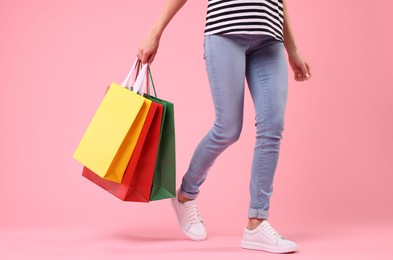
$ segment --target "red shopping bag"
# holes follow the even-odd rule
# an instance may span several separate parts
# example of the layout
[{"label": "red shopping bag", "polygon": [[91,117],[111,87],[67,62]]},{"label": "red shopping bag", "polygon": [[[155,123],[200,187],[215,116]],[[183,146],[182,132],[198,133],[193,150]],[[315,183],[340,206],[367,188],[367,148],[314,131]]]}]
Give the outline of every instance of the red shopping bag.
[{"label": "red shopping bag", "polygon": [[156,160],[158,151],[158,147],[160,136],[160,132],[163,109],[163,105],[153,102],[152,103],[147,116],[140,135],[132,155],[125,172],[121,183],[117,183],[103,179],[90,170],[86,167],[84,167],[82,175],[105,190],[122,200],[126,201],[149,202]]}]

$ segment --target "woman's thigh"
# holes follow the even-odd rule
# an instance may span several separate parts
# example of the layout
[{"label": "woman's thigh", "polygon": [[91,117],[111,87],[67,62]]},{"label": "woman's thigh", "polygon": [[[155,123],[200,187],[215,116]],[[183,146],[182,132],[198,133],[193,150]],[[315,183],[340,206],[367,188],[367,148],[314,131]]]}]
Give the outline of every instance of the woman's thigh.
[{"label": "woman's thigh", "polygon": [[205,37],[204,45],[206,68],[207,72],[216,115],[216,120],[215,124],[220,128],[224,128],[241,127],[243,116],[244,94],[246,59],[245,52],[246,48],[245,39],[236,35],[211,35]]},{"label": "woman's thigh", "polygon": [[282,42],[273,39],[272,41],[266,42],[258,48],[248,53],[246,65],[247,69],[246,75],[248,84],[253,101],[256,113],[256,123],[258,128],[268,131],[270,130],[274,132],[273,134],[279,134],[283,129],[283,124],[288,92],[288,73],[284,46]]}]

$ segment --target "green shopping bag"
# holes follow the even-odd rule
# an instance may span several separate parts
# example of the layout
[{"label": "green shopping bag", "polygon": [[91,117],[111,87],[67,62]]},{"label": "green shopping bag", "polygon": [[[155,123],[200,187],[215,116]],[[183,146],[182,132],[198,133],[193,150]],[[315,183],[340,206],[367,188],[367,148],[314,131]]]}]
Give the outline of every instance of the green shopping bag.
[{"label": "green shopping bag", "polygon": [[[145,96],[152,101],[163,105],[163,109],[160,138],[157,157],[151,193],[150,197],[150,201],[158,200],[168,198],[176,197],[176,172],[175,149],[175,136],[174,113],[174,107],[173,103],[149,95]],[[149,78],[154,87],[149,69]]]}]

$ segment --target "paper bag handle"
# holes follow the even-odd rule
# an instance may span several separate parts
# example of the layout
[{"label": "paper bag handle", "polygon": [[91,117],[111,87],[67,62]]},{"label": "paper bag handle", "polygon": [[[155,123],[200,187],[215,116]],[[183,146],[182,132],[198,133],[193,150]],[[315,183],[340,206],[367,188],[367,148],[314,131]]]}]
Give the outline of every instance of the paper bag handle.
[{"label": "paper bag handle", "polygon": [[144,64],[140,70],[133,86],[132,85],[132,90],[134,93],[138,93],[141,89],[143,84],[144,84],[146,76],[146,72],[147,70],[148,64]]},{"label": "paper bag handle", "polygon": [[136,69],[139,64],[140,61],[136,58],[131,68],[126,77],[122,83],[121,86],[127,88],[132,76]]}]

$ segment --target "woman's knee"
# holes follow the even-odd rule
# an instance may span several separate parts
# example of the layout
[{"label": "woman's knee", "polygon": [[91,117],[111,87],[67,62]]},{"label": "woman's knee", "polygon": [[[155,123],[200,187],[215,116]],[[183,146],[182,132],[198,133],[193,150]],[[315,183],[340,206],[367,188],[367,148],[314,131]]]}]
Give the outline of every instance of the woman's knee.
[{"label": "woman's knee", "polygon": [[271,122],[269,123],[271,124],[265,124],[261,123],[256,125],[257,129],[257,139],[265,139],[274,143],[275,142],[279,142],[282,138],[282,134],[284,130],[284,120],[282,119],[277,118]]},{"label": "woman's knee", "polygon": [[241,126],[223,127],[219,127],[216,125],[212,128],[211,134],[212,132],[212,137],[216,143],[223,145],[228,146],[234,143],[239,140],[242,128]]}]

